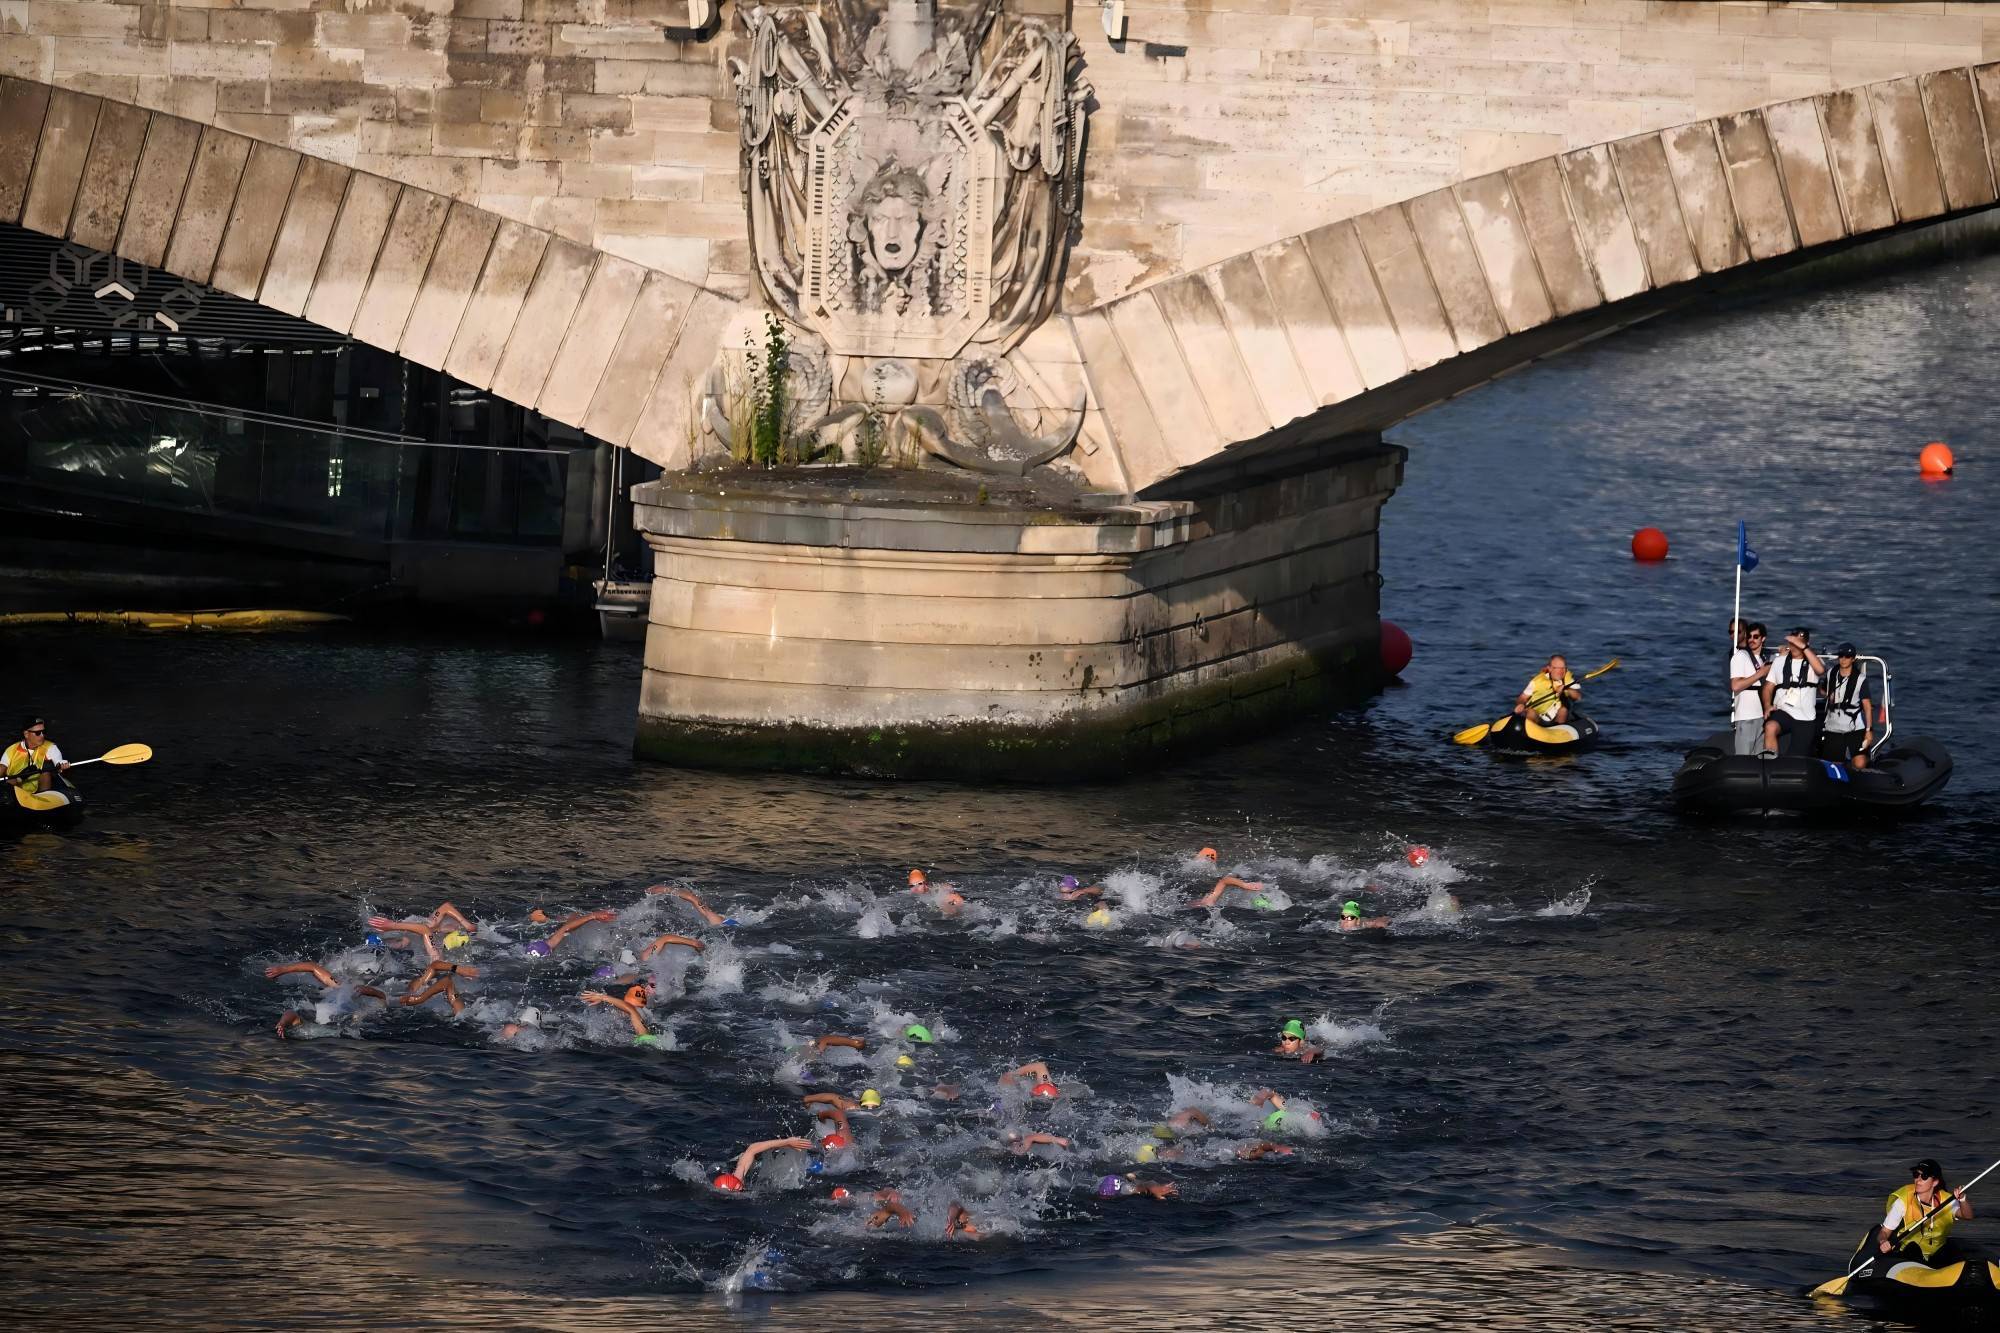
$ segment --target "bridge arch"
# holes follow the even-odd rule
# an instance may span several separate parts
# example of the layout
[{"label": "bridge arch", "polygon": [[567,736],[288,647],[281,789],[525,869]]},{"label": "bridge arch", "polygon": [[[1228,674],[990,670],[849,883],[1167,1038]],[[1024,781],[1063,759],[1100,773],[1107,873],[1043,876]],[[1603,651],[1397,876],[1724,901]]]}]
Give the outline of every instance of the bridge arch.
[{"label": "bridge arch", "polygon": [[0,219],[226,292],[392,352],[660,463],[686,451],[689,390],[706,367],[735,302],[687,281],[429,191],[213,126],[96,96],[10,76],[0,80]]},{"label": "bridge arch", "polygon": [[1377,430],[1533,359],[1698,296],[1722,275],[1789,263],[1872,237],[1994,207],[2000,163],[2000,62],[1935,71],[1766,106],[1544,157],[1301,233],[1067,316],[1102,419],[1134,492],[1153,496],[1196,495],[1253,475],[1301,468],[1326,440]]}]

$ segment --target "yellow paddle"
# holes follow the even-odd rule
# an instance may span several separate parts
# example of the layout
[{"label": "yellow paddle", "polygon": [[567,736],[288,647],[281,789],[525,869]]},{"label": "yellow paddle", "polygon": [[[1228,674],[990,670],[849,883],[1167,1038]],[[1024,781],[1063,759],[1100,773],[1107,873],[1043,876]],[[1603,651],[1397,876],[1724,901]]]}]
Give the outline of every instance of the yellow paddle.
[{"label": "yellow paddle", "polygon": [[[1810,1296],[1842,1296],[1850,1281],[1875,1263],[1876,1259],[1872,1257],[1845,1276],[1825,1282],[1811,1291]],[[1920,1218],[1901,1227],[1892,1241],[1892,1251],[1903,1238],[1919,1229],[1943,1208],[1950,1206],[1951,1200],[1942,1199]],[[1954,1200],[1969,1192],[1971,1188],[2000,1166],[2000,1161],[1995,1161],[1965,1186],[1953,1192]]]},{"label": "yellow paddle", "polygon": [[[1511,719],[1511,715],[1489,723],[1481,723],[1458,732],[1451,738],[1454,744],[1471,746],[1481,743],[1495,730],[1504,728]],[[1594,679],[1617,667],[1621,659],[1614,658],[1605,665],[1578,678],[1577,683]],[[1530,701],[1528,706],[1531,711],[1541,704],[1557,698],[1560,691],[1544,694]]]}]

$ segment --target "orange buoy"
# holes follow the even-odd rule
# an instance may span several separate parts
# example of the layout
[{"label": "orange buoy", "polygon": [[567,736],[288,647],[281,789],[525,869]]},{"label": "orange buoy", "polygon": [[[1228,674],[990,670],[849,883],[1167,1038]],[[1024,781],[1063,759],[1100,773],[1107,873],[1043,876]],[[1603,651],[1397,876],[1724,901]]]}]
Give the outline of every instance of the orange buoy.
[{"label": "orange buoy", "polygon": [[1630,541],[1633,558],[1642,562],[1656,562],[1665,560],[1668,556],[1669,546],[1667,535],[1659,528],[1648,526],[1637,530]]},{"label": "orange buoy", "polygon": [[1944,442],[1933,442],[1926,445],[1920,453],[1919,464],[1921,474],[1927,477],[1940,477],[1950,475],[1953,471],[1955,463],[1953,452]]},{"label": "orange buoy", "polygon": [[1409,664],[1413,656],[1413,644],[1408,633],[1391,621],[1380,621],[1380,657],[1384,675],[1391,677],[1398,676]]}]

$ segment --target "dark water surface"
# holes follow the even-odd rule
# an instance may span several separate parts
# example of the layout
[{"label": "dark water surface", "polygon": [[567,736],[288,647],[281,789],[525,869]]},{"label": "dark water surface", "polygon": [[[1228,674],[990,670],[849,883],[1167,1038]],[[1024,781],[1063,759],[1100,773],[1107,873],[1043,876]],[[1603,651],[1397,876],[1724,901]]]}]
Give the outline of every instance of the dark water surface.
[{"label": "dark water surface", "polygon": [[[1243,1326],[1425,1328],[1866,1328],[1857,1316],[1808,1302],[1915,1155],[1937,1154],[1960,1180],[2000,1153],[1996,767],[2000,570],[1986,450],[2000,262],[1979,261],[1639,330],[1532,369],[1407,425],[1409,479],[1384,516],[1385,609],[1418,643],[1405,683],[1359,711],[1115,786],[996,790],[675,772],[628,759],[640,659],[625,647],[503,640],[10,634],[0,648],[75,758],[135,738],[159,749],[152,766],[91,774],[85,828],[0,842],[10,895],[0,956],[0,1319],[11,1326],[601,1328],[747,1321],[777,1327]],[[1745,589],[1751,615],[1858,641],[1893,664],[1901,727],[1946,738],[1959,768],[1937,807],[1902,827],[1684,824],[1664,804],[1681,747],[1719,725],[1734,520],[1741,515],[1765,561]],[[342,1026],[309,985],[264,979],[267,964],[311,958],[348,977],[407,976],[413,965],[361,946],[369,914],[417,915],[450,898],[481,921],[463,1018],[430,1004]],[[1552,647],[1581,669],[1623,659],[1589,694],[1609,743],[1576,762],[1516,764],[1444,743],[1451,730],[1495,716]],[[776,1159],[731,1198],[702,1182],[751,1139],[806,1131],[800,1091],[872,1087],[889,1103],[820,1180]],[[699,932],[708,951],[665,970],[659,1048],[575,998],[598,962],[668,929]],[[1190,912],[1202,844],[1272,888],[1273,911]],[[825,1197],[831,1184],[901,1187],[918,1231],[877,1234]],[[541,961],[522,952],[532,906],[622,911]],[[1290,1096],[1289,1157],[1239,1163],[1233,1149],[1262,1135],[1246,1098],[1262,1086]],[[1216,1121],[1179,1162],[1132,1166],[1152,1123],[1191,1105]],[[807,1086],[790,1048],[826,1031],[867,1034],[866,1067],[821,1061]],[[1064,872],[1110,884],[1115,926],[1091,932],[1052,889]],[[902,889],[912,865],[955,878],[973,907],[947,920]],[[1095,1198],[1099,1174],[1130,1169],[1180,1184],[1177,1202]],[[1006,1126],[1047,1128],[1074,1141],[1064,1161],[1023,1161],[996,1147]],[[1051,1064],[1064,1096],[1033,1106],[994,1076],[1033,1057]],[[710,930],[644,887],[687,882],[742,924]],[[1266,1053],[1290,1016],[1332,1047],[1311,1067]],[[1386,938],[1330,930],[1344,896],[1397,918]],[[1913,455],[1931,437],[1959,446],[1959,476],[1924,485]],[[1668,564],[1635,566],[1624,546],[1643,522],[1673,535]],[[940,1036],[900,1073],[892,1034],[914,1020]],[[954,1198],[992,1233],[976,1245],[940,1235]],[[525,1045],[497,1034],[522,1003],[542,1008],[545,1032]],[[288,1005],[336,1021],[281,1043],[271,1027]],[[957,1104],[924,1096],[940,1080],[964,1085]]]}]

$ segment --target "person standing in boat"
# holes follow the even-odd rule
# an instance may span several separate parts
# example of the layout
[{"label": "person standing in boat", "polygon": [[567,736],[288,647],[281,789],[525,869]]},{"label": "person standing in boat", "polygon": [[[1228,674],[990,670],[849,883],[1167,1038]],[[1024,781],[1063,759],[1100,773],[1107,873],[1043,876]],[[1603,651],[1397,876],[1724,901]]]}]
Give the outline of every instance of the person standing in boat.
[{"label": "person standing in boat", "polygon": [[1764,730],[1764,710],[1759,691],[1771,667],[1762,658],[1766,629],[1762,623],[1747,623],[1739,621],[1732,622],[1731,631],[1735,646],[1729,668],[1735,755],[1752,756],[1759,752]]},{"label": "person standing in boat", "polygon": [[1526,716],[1532,707],[1535,720],[1544,725],[1561,725],[1567,723],[1569,716],[1568,704],[1580,698],[1581,690],[1568,671],[1566,660],[1560,653],[1551,657],[1542,671],[1533,677],[1521,693],[1513,710],[1516,716]]},{"label": "person standing in boat", "polygon": [[70,766],[55,743],[46,736],[46,721],[38,716],[30,716],[23,725],[20,739],[8,746],[4,752],[5,777],[8,783],[21,786],[31,793],[45,791],[54,786],[54,778]]},{"label": "person standing in boat", "polygon": [[1877,1265],[1881,1269],[1898,1262],[1912,1261],[1934,1266],[1953,1261],[1955,1247],[1948,1237],[1956,1221],[1970,1221],[1975,1216],[1970,1198],[1946,1188],[1941,1167],[1935,1159],[1926,1158],[1912,1166],[1912,1181],[1889,1195],[1886,1214],[1876,1236],[1878,1253],[1887,1257]]},{"label": "person standing in boat", "polygon": [[1835,649],[1836,667],[1825,679],[1823,728],[1818,753],[1822,759],[1848,765],[1857,770],[1867,768],[1867,748],[1873,743],[1873,730],[1876,719],[1876,703],[1866,667],[1858,661],[1855,645],[1843,642]]},{"label": "person standing in boat", "polygon": [[1782,651],[1771,663],[1762,688],[1765,716],[1763,757],[1777,757],[1782,737],[1792,737],[1789,753],[1803,755],[1812,753],[1816,741],[1818,689],[1826,671],[1822,660],[1810,649],[1810,627],[1796,627],[1787,634]]}]

